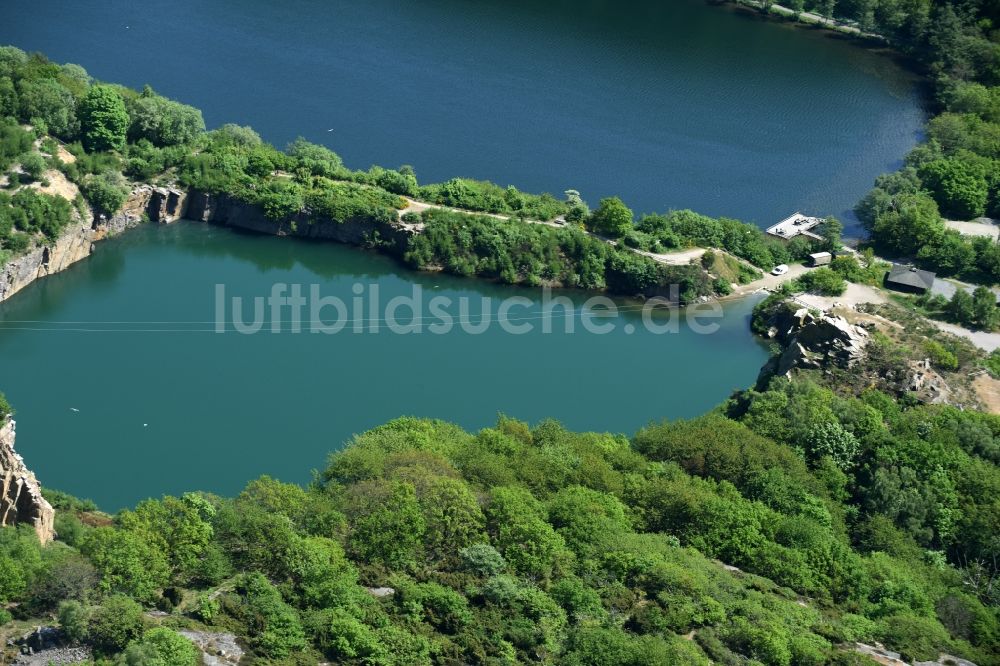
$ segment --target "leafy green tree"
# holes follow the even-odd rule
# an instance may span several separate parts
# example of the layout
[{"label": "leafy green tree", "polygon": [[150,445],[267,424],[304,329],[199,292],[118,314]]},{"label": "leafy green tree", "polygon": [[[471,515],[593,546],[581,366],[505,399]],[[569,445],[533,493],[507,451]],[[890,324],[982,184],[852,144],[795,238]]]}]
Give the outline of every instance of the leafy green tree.
[{"label": "leafy green tree", "polygon": [[100,588],[107,592],[120,592],[141,600],[152,601],[157,593],[168,582],[169,566],[165,553],[140,535],[133,532],[106,527],[100,527],[89,533],[81,545],[81,551],[88,556],[101,575]]},{"label": "leafy green tree", "polygon": [[826,218],[818,233],[823,237],[824,241],[821,248],[826,251],[833,252],[841,249],[841,238],[843,231],[843,224],[836,218],[831,216]]},{"label": "leafy green tree", "polygon": [[571,621],[576,624],[589,624],[599,622],[607,618],[607,612],[603,606],[600,594],[577,577],[566,577],[553,584],[549,591],[550,595],[563,607]]},{"label": "leafy green tree", "polygon": [[989,330],[995,327],[1000,316],[997,310],[997,295],[987,288],[979,285],[973,292],[972,299],[973,321],[983,328]]},{"label": "leafy green tree", "polygon": [[347,513],[353,521],[353,529],[350,536],[350,548],[354,556],[364,561],[380,563],[394,569],[405,569],[416,565],[426,529],[426,522],[420,509],[413,486],[408,483],[389,483],[372,481],[359,484],[352,489],[351,505]]},{"label": "leafy green tree", "polygon": [[91,87],[80,103],[79,112],[84,147],[89,151],[124,150],[129,123],[129,118],[123,98],[115,88],[102,85],[96,85]]},{"label": "leafy green tree", "polygon": [[893,207],[875,217],[872,232],[878,242],[891,250],[906,255],[913,255],[921,248],[934,242],[945,230],[935,200],[923,193],[897,195]]},{"label": "leafy green tree", "polygon": [[42,175],[45,169],[45,162],[41,155],[36,152],[30,152],[23,155],[20,161],[22,170],[33,180],[38,180]]},{"label": "leafy green tree", "polygon": [[4,421],[10,416],[14,414],[14,410],[2,392],[0,392],[0,422]]},{"label": "leafy green tree", "polygon": [[163,627],[159,627],[148,630],[139,641],[131,643],[117,661],[118,666],[197,666],[200,662],[200,655],[198,650],[191,641],[174,631]]},{"label": "leafy green tree", "polygon": [[956,355],[949,350],[936,340],[927,340],[924,345],[924,350],[927,354],[932,364],[939,369],[948,370],[954,370],[958,369],[959,363]]},{"label": "leafy green tree", "polygon": [[572,189],[564,191],[566,203],[569,209],[565,215],[566,222],[577,224],[581,224],[587,219],[590,214],[590,208],[582,198],[579,191]]},{"label": "leafy green tree", "polygon": [[141,539],[161,552],[168,554],[172,571],[182,581],[188,581],[195,577],[212,539],[213,530],[209,520],[214,516],[215,508],[196,495],[188,494],[181,498],[168,496],[160,500],[147,500],[139,504],[134,511],[123,511],[119,516],[119,522],[122,528],[136,533]]},{"label": "leafy green tree", "polygon": [[334,152],[326,147],[308,142],[303,137],[297,137],[287,148],[288,154],[294,158],[298,164],[306,168],[314,175],[329,177],[336,177],[344,172],[343,160]]},{"label": "leafy green tree", "polygon": [[[99,582],[99,575],[88,559],[76,552],[68,550],[57,555],[53,553],[47,554],[46,565],[40,576],[34,580],[31,589],[31,599],[23,606],[33,613],[42,613],[57,608],[63,600],[75,600],[87,602],[92,600]],[[60,541],[68,542],[64,533],[66,522],[57,522],[56,527]],[[57,515],[67,515],[75,518],[70,512],[57,510]]]},{"label": "leafy green tree", "polygon": [[922,264],[936,268],[939,273],[950,275],[961,274],[975,269],[976,254],[972,245],[963,237],[955,231],[948,229],[939,235],[917,252],[917,258]]},{"label": "leafy green tree", "polygon": [[485,537],[483,513],[475,496],[464,481],[455,479],[438,477],[431,480],[419,491],[418,502],[424,519],[425,529],[424,543],[427,554],[436,559],[453,559],[461,549],[480,541]]},{"label": "leafy green tree", "polygon": [[72,642],[81,642],[86,640],[89,634],[90,610],[78,601],[70,600],[60,604],[58,611],[58,619],[60,627],[68,639]]},{"label": "leafy green tree", "polygon": [[341,545],[336,541],[323,537],[314,536],[301,539],[288,555],[290,576],[303,604],[312,607],[327,607],[333,604],[345,603],[349,599],[357,596],[357,573],[353,565],[349,562]]},{"label": "leafy green tree", "polygon": [[16,125],[17,124],[0,122],[0,170],[6,170],[15,160],[19,156],[31,152],[33,145],[33,135]]},{"label": "leafy green tree", "polygon": [[258,573],[243,574],[236,582],[235,589],[241,603],[232,609],[238,619],[245,623],[250,637],[250,644],[254,651],[266,658],[281,659],[294,652],[302,650],[306,645],[304,632],[299,618],[294,609],[284,602],[278,590],[262,575]]},{"label": "leafy green tree", "polygon": [[875,186],[855,207],[855,213],[867,230],[872,231],[878,218],[896,207],[896,200],[899,195],[915,194],[920,191],[922,185],[915,168],[907,167],[899,171],[881,175],[876,178]]},{"label": "leafy green tree", "polygon": [[81,191],[88,201],[100,212],[109,216],[121,209],[129,194],[128,184],[120,173],[114,172],[108,172],[98,175],[89,177],[81,184]]},{"label": "leafy green tree", "polygon": [[855,436],[839,423],[835,421],[816,424],[810,430],[805,441],[806,452],[808,457],[815,462],[824,457],[829,457],[843,470],[851,469],[860,453],[861,445]]},{"label": "leafy green tree", "polygon": [[926,164],[920,170],[920,177],[926,187],[931,191],[944,213],[964,220],[979,217],[985,214],[989,188],[982,168],[974,162],[951,158],[946,158]]},{"label": "leafy green tree", "polygon": [[483,577],[491,577],[501,574],[506,568],[506,562],[500,553],[491,545],[484,543],[478,543],[459,550],[462,563],[462,567],[475,575]]},{"label": "leafy green tree", "polygon": [[380,638],[378,632],[343,609],[328,609],[315,617],[312,629],[317,646],[330,658],[341,663],[389,663],[390,655],[388,648]]},{"label": "leafy green tree", "polygon": [[28,61],[28,55],[22,50],[12,46],[0,46],[0,76],[5,76],[10,77],[19,71]]},{"label": "leafy green tree", "polygon": [[802,287],[807,291],[822,295],[834,296],[843,294],[846,289],[846,283],[843,277],[838,273],[828,267],[824,266],[804,273],[798,280]]},{"label": "leafy green tree", "polygon": [[498,549],[504,557],[519,574],[537,579],[548,579],[566,559],[568,554],[563,538],[543,519],[541,506],[529,492],[522,488],[496,488],[492,493],[491,501],[487,509],[488,525]]},{"label": "leafy green tree", "polygon": [[579,554],[588,553],[594,548],[613,541],[631,530],[626,508],[618,499],[611,495],[580,486],[570,486],[560,490],[548,504],[548,520],[566,541],[568,546]]},{"label": "leafy green tree", "polygon": [[143,634],[145,627],[145,621],[142,608],[138,603],[123,595],[113,595],[105,600],[101,606],[94,610],[89,619],[88,631],[89,641],[101,652],[108,655],[120,652],[130,643],[139,639]]},{"label": "leafy green tree", "polygon": [[930,660],[937,659],[941,652],[948,650],[950,639],[945,629],[933,619],[906,613],[902,613],[883,619],[879,637],[889,646],[898,649],[905,660]]},{"label": "leafy green tree", "polygon": [[72,93],[58,81],[48,78],[21,80],[18,85],[19,117],[21,121],[37,126],[42,126],[48,132],[66,140],[74,140],[81,127],[76,112],[76,101]]},{"label": "leafy green tree", "polygon": [[249,127],[236,125],[237,124],[228,123],[210,133],[209,138],[215,144],[225,146],[231,146],[237,148],[252,148],[256,146],[260,146],[263,142],[258,133]]},{"label": "leafy green tree", "polygon": [[157,94],[146,85],[139,97],[129,100],[127,105],[130,122],[128,133],[131,140],[135,141],[144,138],[156,146],[170,146],[191,144],[205,129],[205,124],[200,110],[193,107],[170,100]]},{"label": "leafy green tree", "polygon": [[588,227],[597,232],[617,238],[621,237],[633,229],[633,212],[617,197],[608,197],[601,200],[597,209],[592,212],[588,220]]},{"label": "leafy green tree", "polygon": [[973,298],[968,292],[963,289],[957,289],[951,298],[947,306],[947,311],[951,318],[957,322],[963,324],[967,324],[974,321],[976,312]]}]

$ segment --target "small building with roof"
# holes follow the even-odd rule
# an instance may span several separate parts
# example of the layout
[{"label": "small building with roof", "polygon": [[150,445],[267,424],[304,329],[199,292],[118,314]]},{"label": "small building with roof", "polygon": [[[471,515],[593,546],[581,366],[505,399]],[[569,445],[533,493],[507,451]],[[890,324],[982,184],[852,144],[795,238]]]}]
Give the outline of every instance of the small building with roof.
[{"label": "small building with roof", "polygon": [[888,288],[903,292],[919,294],[925,294],[933,287],[936,276],[934,272],[924,270],[911,266],[895,264],[887,273],[884,280],[884,284]]},{"label": "small building with roof", "polygon": [[809,255],[810,266],[821,266],[830,264],[834,256],[829,252],[817,252]]}]

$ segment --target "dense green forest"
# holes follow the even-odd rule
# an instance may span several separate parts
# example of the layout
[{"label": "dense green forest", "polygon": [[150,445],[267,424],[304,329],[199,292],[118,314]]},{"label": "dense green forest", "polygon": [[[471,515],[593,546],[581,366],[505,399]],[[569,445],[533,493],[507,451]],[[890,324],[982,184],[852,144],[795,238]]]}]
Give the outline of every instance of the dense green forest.
[{"label": "dense green forest", "polygon": [[[1000,591],[995,583],[1000,512],[1000,417],[943,406],[919,406],[870,387],[853,396],[804,377],[739,393],[713,413],[693,420],[653,424],[633,436],[569,432],[553,421],[530,427],[507,417],[473,435],[444,422],[402,418],[361,435],[336,454],[307,489],[261,477],[232,500],[201,493],[146,501],[109,519],[88,504],[54,492],[59,540],[42,549],[30,528],[0,530],[0,595],[6,620],[53,615],[69,637],[93,647],[98,656],[129,664],[193,664],[192,655],[163,660],[173,629],[231,630],[247,641],[252,663],[424,664],[429,663],[701,664],[862,664],[862,658],[839,647],[853,641],[881,641],[912,659],[936,659],[940,650],[988,664],[1000,664]],[[164,618],[143,616],[150,605],[169,612]]]},{"label": "dense green forest", "polygon": [[[199,654],[176,630],[232,631],[242,638],[256,664],[427,664],[489,663],[806,665],[872,663],[844,646],[878,640],[914,661],[952,652],[984,666],[1000,664],[1000,416],[926,404],[855,374],[804,373],[739,392],[710,414],[688,421],[654,423],[632,436],[569,432],[554,421],[531,426],[505,417],[477,434],[437,421],[401,418],[355,438],[305,488],[265,477],[251,482],[236,499],[198,493],[148,500],[110,517],[86,501],[46,490],[56,509],[57,540],[43,548],[28,527],[0,529],[0,631],[55,622],[69,641],[92,647],[97,662],[153,666],[194,666]],[[0,262],[57,237],[85,207],[112,216],[124,203],[132,182],[177,184],[259,205],[271,219],[396,220],[408,197],[482,214],[431,209],[407,221],[425,226],[404,255],[410,265],[527,284],[552,283],[633,294],[680,282],[688,299],[720,289],[697,267],[665,267],[624,248],[658,252],[697,245],[720,248],[762,269],[839,243],[839,223],[828,222],[821,245],[776,243],[742,222],[677,211],[635,218],[622,201],[610,197],[591,210],[576,191],[559,198],[467,179],[421,185],[411,168],[350,170],[332,150],[300,140],[279,151],[246,127],[205,128],[200,111],[152,92],[96,83],[82,68],[0,47],[0,170],[8,179],[0,198]],[[997,3],[918,0],[790,1],[784,4],[852,21],[881,35],[927,71],[938,112],[903,170],[881,177],[857,210],[878,248],[953,275],[1000,283],[1000,250],[990,241],[969,241],[946,229],[941,219],[1000,214],[1000,58]],[[843,290],[843,279],[873,281],[857,262],[844,259],[809,277],[818,291]],[[877,339],[863,363],[872,376],[891,376],[903,362],[901,349]],[[20,186],[44,179],[46,169],[58,169],[82,191],[75,203]],[[935,364],[960,366],[964,359],[926,343]],[[754,270],[738,263],[726,267],[736,282]],[[64,162],[55,139],[76,159]],[[615,248],[587,231],[620,241]],[[11,410],[0,397],[0,417]]]}]

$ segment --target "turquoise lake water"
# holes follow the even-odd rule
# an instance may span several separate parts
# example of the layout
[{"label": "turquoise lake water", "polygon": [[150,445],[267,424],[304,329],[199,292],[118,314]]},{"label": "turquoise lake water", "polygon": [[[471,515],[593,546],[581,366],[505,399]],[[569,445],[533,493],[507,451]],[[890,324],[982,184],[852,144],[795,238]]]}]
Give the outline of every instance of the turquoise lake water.
[{"label": "turquoise lake water", "polygon": [[[713,334],[699,334],[683,323],[676,334],[648,332],[633,304],[623,303],[618,315],[596,323],[616,327],[610,334],[588,333],[580,317],[589,294],[573,293],[571,311],[553,308],[549,334],[541,327],[542,293],[440,275],[409,272],[390,259],[343,246],[244,234],[191,221],[165,226],[148,225],[101,243],[93,256],[63,272],[38,281],[0,306],[0,356],[3,360],[2,388],[18,410],[18,447],[44,484],[94,499],[111,510],[148,496],[199,489],[231,494],[262,473],[301,483],[352,435],[401,415],[438,417],[475,429],[493,424],[499,411],[533,423],[552,416],[572,428],[629,433],[653,419],[697,416],[736,390],[751,384],[766,356],[765,348],[747,333],[753,298],[726,306]],[[338,334],[292,333],[290,309],[279,314],[283,332],[248,334],[215,332],[216,285],[225,284],[228,305],[234,295],[245,298],[240,317],[248,324],[253,318],[252,298],[268,296],[274,283],[316,285],[322,296],[340,298],[347,305],[349,324]],[[384,323],[372,331],[393,296],[411,296],[416,285],[429,298],[452,297],[455,326],[447,335],[434,334],[428,318],[421,333],[393,334]],[[513,335],[495,324],[482,333],[465,332],[462,323],[478,324],[511,296],[523,297],[505,316],[514,326],[533,325],[533,332]],[[355,285],[361,285],[365,304],[376,284],[384,307],[354,316]],[[337,311],[327,308],[320,316],[332,325]],[[399,323],[412,323],[408,310],[400,309]],[[465,317],[459,309],[458,298],[470,301]],[[574,318],[574,332],[566,332],[565,317]],[[354,322],[364,322],[363,332],[354,332]]]},{"label": "turquoise lake water", "polygon": [[[543,192],[578,188],[589,201],[618,193],[637,211],[689,208],[768,224],[793,210],[845,216],[878,173],[893,169],[918,139],[923,116],[913,78],[889,60],[830,35],[762,21],[694,0],[651,2],[360,1],[279,3],[229,0],[78,3],[12,0],[4,4],[0,41],[83,65],[97,78],[155,89],[202,108],[209,126],[230,122],[252,125],[278,146],[300,134],[338,150],[350,166],[413,164],[423,182],[464,175]],[[698,415],[753,382],[767,352],[747,331],[752,299],[730,304],[716,334],[651,334],[634,311],[618,314],[615,332],[510,335],[495,327],[478,336],[457,328],[446,335],[342,332],[336,335],[212,332],[216,283],[247,299],[268,294],[273,283],[315,284],[350,303],[354,284],[378,285],[384,301],[420,286],[429,294],[498,300],[518,294],[530,300],[516,310],[529,318],[540,306],[538,293],[404,270],[390,259],[344,247],[246,235],[193,223],[140,229],[100,244],[94,257],[26,289],[0,307],[0,386],[18,409],[18,447],[44,484],[94,499],[111,510],[147,496],[201,489],[231,494],[259,473],[301,482],[351,435],[403,414],[446,418],[473,430],[491,424],[499,411],[532,422],[551,416],[572,427],[630,433],[650,420]],[[586,294],[576,294],[570,317],[582,323]]]}]

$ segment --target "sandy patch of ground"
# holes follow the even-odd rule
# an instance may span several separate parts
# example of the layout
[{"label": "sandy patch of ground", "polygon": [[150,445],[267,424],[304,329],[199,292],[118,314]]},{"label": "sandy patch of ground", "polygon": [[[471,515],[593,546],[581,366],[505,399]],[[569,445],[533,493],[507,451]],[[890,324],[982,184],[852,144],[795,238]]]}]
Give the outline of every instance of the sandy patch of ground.
[{"label": "sandy patch of ground", "polygon": [[837,308],[853,309],[857,306],[865,303],[880,304],[888,302],[886,295],[879,290],[871,286],[853,283],[849,283],[843,295],[835,296],[821,296],[813,294],[804,294],[796,296],[796,300],[810,307],[820,310],[829,310]]},{"label": "sandy patch of ground", "polygon": [[70,164],[75,162],[77,158],[72,154],[60,143],[57,151],[59,159],[66,164]]},{"label": "sandy patch of ground", "polygon": [[1000,414],[1000,380],[995,379],[987,374],[983,374],[978,376],[973,380],[972,385],[977,396],[987,412],[993,414]]},{"label": "sandy patch of ground", "polygon": [[57,170],[48,170],[44,172],[42,179],[48,181],[48,186],[42,186],[41,182],[36,181],[27,186],[50,195],[60,195],[72,202],[80,192],[77,185],[68,180],[64,174]]},{"label": "sandy patch of ground", "polygon": [[905,328],[902,324],[882,316],[876,312],[874,313],[861,312],[854,309],[843,307],[836,307],[831,310],[831,314],[840,316],[847,320],[849,323],[857,325],[868,325],[873,326],[878,330],[882,332],[888,332],[892,330],[904,330]]},{"label": "sandy patch of ground", "polygon": [[639,250],[635,250],[636,253],[650,258],[660,263],[671,265],[687,265],[693,262],[701,259],[706,250],[702,248],[691,248],[674,252],[662,253],[655,253]]},{"label": "sandy patch of ground", "polygon": [[944,222],[946,226],[959,232],[960,234],[970,236],[984,236],[996,239],[1000,238],[1000,228],[990,218],[980,218],[976,220],[967,222],[963,221],[953,221],[947,220]]}]

